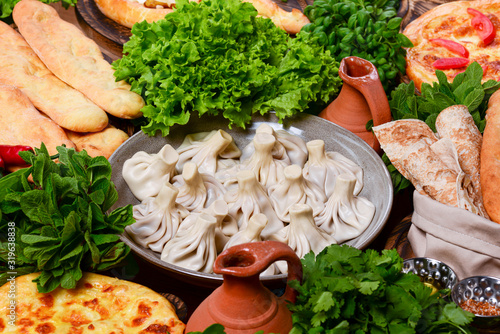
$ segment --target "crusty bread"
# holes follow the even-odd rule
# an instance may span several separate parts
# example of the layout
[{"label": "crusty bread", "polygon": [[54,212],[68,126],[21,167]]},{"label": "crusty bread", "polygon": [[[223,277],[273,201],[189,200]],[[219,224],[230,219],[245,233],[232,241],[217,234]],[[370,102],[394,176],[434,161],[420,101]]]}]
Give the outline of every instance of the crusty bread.
[{"label": "crusty bread", "polygon": [[480,174],[481,189],[485,208],[491,220],[500,224],[500,91],[496,91],[489,99],[488,108],[486,114],[486,126],[483,135],[483,141],[481,151]]},{"label": "crusty bread", "polygon": [[271,19],[276,26],[282,29],[291,34],[295,34],[299,33],[302,27],[310,22],[308,18],[299,10],[294,8],[292,11],[287,11],[282,8],[272,0],[242,0],[246,2],[252,3],[257,10],[258,14]]},{"label": "crusty bread", "polygon": [[9,85],[0,84],[0,145],[25,145],[33,147],[40,147],[42,142],[45,144],[50,154],[52,155],[57,153],[56,147],[64,144],[68,147],[76,147],[69,139],[62,128],[47,117],[41,114],[33,105],[25,94],[17,88]]},{"label": "crusty bread", "polygon": [[78,133],[67,131],[66,132],[69,138],[76,146],[77,151],[86,150],[89,155],[93,157],[98,156],[102,156],[109,158],[112,154],[122,143],[126,141],[129,137],[125,132],[110,125],[100,132],[92,133]]},{"label": "crusty bread", "polygon": [[105,112],[95,104],[89,100],[80,92],[69,86],[51,73],[33,51],[20,34],[8,25],[0,21],[0,83],[11,85],[16,87],[23,91],[37,108],[48,116],[60,126],[73,131],[82,132],[89,132],[100,131],[108,125],[108,118]]},{"label": "crusty bread", "polygon": [[166,15],[174,10],[170,8],[162,8],[158,9],[154,8],[149,8],[136,1],[126,0],[95,0],[95,2],[100,11],[107,17],[120,24],[129,28],[131,28],[135,23],[145,21],[149,23],[157,21],[164,18]]},{"label": "crusty bread", "polygon": [[437,132],[440,138],[449,138],[453,143],[457,151],[460,166],[464,173],[468,176],[471,181],[471,185],[468,190],[473,201],[480,211],[479,214],[486,218],[489,218],[484,208],[481,191],[480,178],[480,157],[482,142],[482,136],[473,119],[467,107],[463,105],[455,105],[447,108],[440,112],[435,123]]},{"label": "crusty bread", "polygon": [[140,95],[130,91],[130,85],[123,81],[115,82],[114,71],[109,63],[104,58],[97,44],[92,40],[84,35],[76,26],[61,19],[55,9],[37,0],[22,0],[14,6],[13,17],[21,34],[47,67],[59,78],[81,92],[107,112],[117,117],[131,119],[143,115],[140,111],[144,105],[144,101]]}]

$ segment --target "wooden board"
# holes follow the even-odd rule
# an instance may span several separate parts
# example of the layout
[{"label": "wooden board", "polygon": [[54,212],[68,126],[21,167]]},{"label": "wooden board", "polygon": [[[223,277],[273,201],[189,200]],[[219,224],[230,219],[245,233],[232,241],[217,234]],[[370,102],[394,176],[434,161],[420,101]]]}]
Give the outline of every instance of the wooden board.
[{"label": "wooden board", "polygon": [[[95,38],[101,37],[94,34],[96,33],[100,35],[116,45],[111,44],[110,47],[118,48],[128,41],[131,35],[131,31],[130,29],[119,24],[102,14],[93,0],[78,0],[76,7],[77,17],[82,28],[85,32],[91,35]],[[274,0],[278,5],[286,10],[290,11],[294,8],[302,10],[308,5],[312,4],[314,0],[289,0],[286,2],[279,0]]]}]

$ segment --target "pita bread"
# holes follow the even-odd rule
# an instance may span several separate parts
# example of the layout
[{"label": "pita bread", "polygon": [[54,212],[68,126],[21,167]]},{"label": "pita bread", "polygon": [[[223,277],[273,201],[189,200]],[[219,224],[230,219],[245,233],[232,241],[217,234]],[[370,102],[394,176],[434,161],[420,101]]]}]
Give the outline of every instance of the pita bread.
[{"label": "pita bread", "polygon": [[84,132],[100,131],[108,125],[108,118],[105,112],[95,104],[89,100],[80,92],[69,86],[51,73],[18,32],[0,20],[0,83],[15,86],[24,92],[38,110],[42,111],[60,126],[73,131]]},{"label": "pita bread", "polygon": [[74,25],[61,19],[55,9],[37,0],[22,0],[14,7],[13,18],[21,34],[46,66],[59,78],[82,93],[107,112],[117,117],[129,119],[142,116],[141,109],[144,105],[144,101],[140,95],[130,91],[130,85],[123,81],[115,82],[114,71],[111,66],[103,57],[98,45],[92,40],[84,35],[82,31]]},{"label": "pita bread", "polygon": [[52,155],[57,153],[56,147],[64,144],[68,147],[76,147],[69,139],[63,129],[49,118],[41,114],[33,105],[25,94],[17,88],[12,86],[0,84],[0,145],[25,145],[33,147],[40,147],[42,142],[45,144],[50,154]]}]

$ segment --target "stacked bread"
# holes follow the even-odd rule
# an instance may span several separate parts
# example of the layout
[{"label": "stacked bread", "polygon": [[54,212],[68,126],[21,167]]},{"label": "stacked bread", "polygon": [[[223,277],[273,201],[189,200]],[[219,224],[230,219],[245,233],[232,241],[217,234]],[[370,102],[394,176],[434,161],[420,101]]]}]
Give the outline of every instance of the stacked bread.
[{"label": "stacked bread", "polygon": [[416,190],[444,204],[462,208],[489,219],[490,210],[485,210],[483,200],[482,183],[480,179],[482,136],[466,106],[456,105],[444,109],[438,116],[436,120],[436,133],[434,133],[426,123],[417,119],[404,119],[391,122],[372,128],[386,154],[398,171],[413,184]]},{"label": "stacked bread", "polygon": [[127,134],[109,124],[108,113],[119,118],[130,119],[140,117],[144,102],[141,96],[130,91],[130,85],[123,81],[115,81],[114,72],[110,65],[103,57],[96,43],[87,37],[75,26],[61,19],[53,7],[36,0],[22,0],[14,8],[13,17],[20,33],[4,23],[0,21],[0,60],[2,64],[0,68],[0,144],[40,147],[43,141],[51,154],[56,153],[55,147],[64,144],[69,147],[74,147],[79,151],[85,149],[92,156],[101,155],[109,157],[114,150],[128,138]]}]

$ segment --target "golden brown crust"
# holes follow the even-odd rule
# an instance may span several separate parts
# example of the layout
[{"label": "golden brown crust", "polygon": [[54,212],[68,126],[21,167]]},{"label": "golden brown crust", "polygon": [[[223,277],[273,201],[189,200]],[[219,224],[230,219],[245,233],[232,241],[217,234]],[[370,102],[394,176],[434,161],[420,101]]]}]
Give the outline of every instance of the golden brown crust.
[{"label": "golden brown crust", "polygon": [[0,84],[0,145],[27,145],[33,147],[40,147],[42,142],[45,144],[50,154],[52,155],[57,153],[56,147],[64,144],[68,147],[75,147],[75,145],[71,142],[62,128],[47,117],[41,114],[33,105],[25,94],[17,88],[12,86]]},{"label": "golden brown crust", "polygon": [[258,14],[271,19],[276,26],[284,30],[290,34],[296,34],[300,31],[302,27],[310,22],[308,18],[299,10],[294,8],[292,11],[287,11],[282,8],[277,4],[271,0],[242,0],[246,2],[252,3],[257,10]]},{"label": "golden brown crust", "polygon": [[107,112],[117,117],[124,118],[136,118],[142,115],[140,109],[145,105],[142,97],[130,90],[130,85],[123,81],[115,82],[114,71],[111,66],[103,57],[98,45],[92,40],[87,37],[76,26],[61,19],[55,9],[37,0],[22,0],[14,6],[13,17],[19,30],[28,43],[50,71],[62,80],[81,92]]},{"label": "golden brown crust", "polygon": [[129,0],[95,0],[96,5],[103,14],[114,21],[131,29],[134,24],[145,20],[149,23],[157,21],[164,18],[169,13],[174,10],[171,8],[158,8],[160,9],[149,8],[138,2]]},{"label": "golden brown crust", "polygon": [[108,159],[117,148],[130,137],[125,132],[110,125],[105,129],[99,132],[93,133],[79,133],[68,131],[66,132],[70,140],[75,143],[77,152],[78,151],[86,150],[89,155],[93,157],[98,156],[103,156]]},{"label": "golden brown crust", "polygon": [[[497,30],[500,28],[500,2],[493,0],[476,0],[474,1],[453,1],[438,6],[428,11],[410,23],[403,32],[413,43],[414,47],[408,49],[406,70],[408,78],[414,81],[416,86],[420,91],[422,83],[431,83],[437,81],[432,63],[439,58],[452,57],[460,57],[443,47],[433,45],[429,40],[435,38],[450,39],[463,45],[469,50],[469,58],[471,62],[476,61],[486,69],[486,73],[483,78],[483,82],[490,79],[497,80],[500,76],[500,67],[497,63],[500,59],[500,36],[498,32],[495,39],[489,46],[484,45],[475,30],[470,23],[471,17],[467,12],[467,8],[474,8],[488,16]],[[443,70],[450,82],[459,73],[465,69],[457,69]]]},{"label": "golden brown crust", "polygon": [[11,85],[17,87],[25,93],[36,107],[47,115],[55,122],[61,126],[72,131],[91,132],[103,130],[108,123],[108,118],[105,112],[81,93],[60,80],[49,71],[19,33],[5,23],[0,21],[0,83]]},{"label": "golden brown crust", "polygon": [[9,324],[9,312],[8,305],[13,298],[9,298],[10,281],[0,287],[0,324],[4,324],[2,333],[78,333],[84,334],[93,333],[159,333],[182,334],[185,326],[178,318],[173,307],[168,300],[150,289],[141,285],[127,281],[92,273],[85,273],[75,289],[70,290],[59,288],[47,294],[38,293],[36,284],[31,281],[37,277],[38,273],[19,276],[14,282],[17,307],[15,308],[16,325]]},{"label": "golden brown crust", "polygon": [[480,178],[484,204],[487,212],[491,220],[500,224],[500,91],[496,91],[491,97],[488,104],[485,129],[483,133],[483,141],[481,151]]}]

